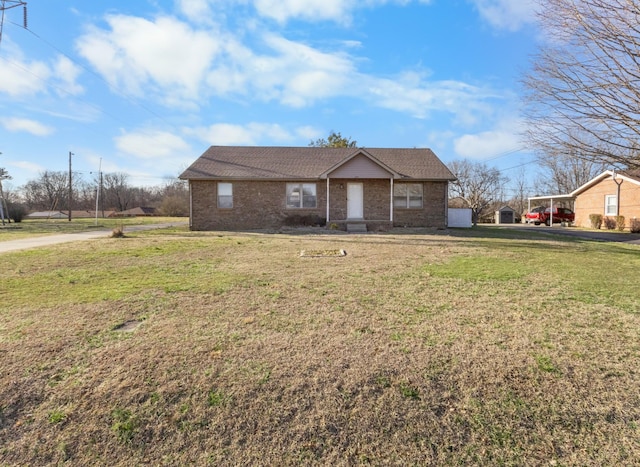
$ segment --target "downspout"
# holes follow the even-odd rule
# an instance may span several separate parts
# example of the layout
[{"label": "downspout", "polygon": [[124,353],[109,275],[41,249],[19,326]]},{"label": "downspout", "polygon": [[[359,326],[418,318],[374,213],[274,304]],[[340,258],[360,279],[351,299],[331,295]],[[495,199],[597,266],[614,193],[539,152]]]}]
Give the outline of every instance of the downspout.
[{"label": "downspout", "polygon": [[449,228],[448,222],[448,218],[449,210],[448,206],[449,192],[449,182],[448,180],[446,181],[445,190],[444,204],[445,220],[445,228]]},{"label": "downspout", "polygon": [[189,179],[189,227],[191,231],[193,227],[193,196],[192,181],[193,180]]},{"label": "downspout", "polygon": [[330,179],[328,175],[327,177],[326,190],[327,193],[326,198],[327,198],[326,205],[326,223],[328,226],[330,219]]},{"label": "downspout", "polygon": [[391,225],[393,228],[394,216],[394,201],[393,197],[394,189],[394,181],[393,174],[390,180],[390,219]]},{"label": "downspout", "polygon": [[550,198],[550,226],[553,227],[553,198]]}]

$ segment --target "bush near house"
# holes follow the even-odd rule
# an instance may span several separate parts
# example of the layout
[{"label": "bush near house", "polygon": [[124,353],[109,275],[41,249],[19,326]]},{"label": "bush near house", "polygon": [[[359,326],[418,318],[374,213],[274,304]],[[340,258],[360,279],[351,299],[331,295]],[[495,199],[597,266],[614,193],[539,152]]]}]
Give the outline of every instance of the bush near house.
[{"label": "bush near house", "polygon": [[635,218],[630,220],[630,229],[631,233],[640,233],[640,219]]},{"label": "bush near house", "polygon": [[600,229],[602,225],[603,220],[603,216],[600,214],[590,214],[589,217],[590,223],[592,228],[595,229]]},{"label": "bush near house", "polygon": [[616,227],[618,231],[624,231],[625,227],[625,217],[623,216],[616,216],[615,219]]},{"label": "bush near house", "polygon": [[615,218],[609,217],[604,217],[603,221],[604,223],[605,228],[608,230],[614,230],[616,227],[616,222]]}]

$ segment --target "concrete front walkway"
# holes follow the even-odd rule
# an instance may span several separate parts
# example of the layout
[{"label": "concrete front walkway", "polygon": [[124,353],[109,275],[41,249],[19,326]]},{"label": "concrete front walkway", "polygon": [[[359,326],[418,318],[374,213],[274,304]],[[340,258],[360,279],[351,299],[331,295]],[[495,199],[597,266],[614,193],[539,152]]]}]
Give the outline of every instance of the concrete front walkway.
[{"label": "concrete front walkway", "polygon": [[[0,242],[0,253],[10,252],[70,242],[109,237],[114,229],[102,229],[93,231],[85,232],[61,234],[26,238],[8,241]],[[187,222],[176,222],[172,223],[152,224],[133,226],[124,226],[124,233],[131,232],[158,229],[187,225]]]}]

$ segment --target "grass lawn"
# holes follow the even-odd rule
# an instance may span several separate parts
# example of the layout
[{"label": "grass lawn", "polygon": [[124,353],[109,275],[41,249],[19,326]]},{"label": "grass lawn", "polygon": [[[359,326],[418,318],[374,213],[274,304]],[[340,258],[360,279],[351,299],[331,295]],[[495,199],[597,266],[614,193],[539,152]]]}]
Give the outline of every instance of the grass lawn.
[{"label": "grass lawn", "polygon": [[46,220],[24,220],[19,223],[10,222],[0,226],[0,242],[20,239],[30,237],[70,233],[86,232],[96,230],[111,230],[118,227],[124,227],[125,231],[127,226],[134,225],[152,224],[174,222],[183,222],[188,223],[188,218],[164,217],[151,217],[98,218],[98,220],[87,218],[72,219],[72,221],[58,219]]},{"label": "grass lawn", "polygon": [[196,232],[175,229],[130,234],[126,239],[107,238],[0,255],[0,465],[246,465],[637,465],[640,455],[640,302],[637,294],[640,247],[489,228],[465,230],[352,235],[334,233],[280,234]]}]

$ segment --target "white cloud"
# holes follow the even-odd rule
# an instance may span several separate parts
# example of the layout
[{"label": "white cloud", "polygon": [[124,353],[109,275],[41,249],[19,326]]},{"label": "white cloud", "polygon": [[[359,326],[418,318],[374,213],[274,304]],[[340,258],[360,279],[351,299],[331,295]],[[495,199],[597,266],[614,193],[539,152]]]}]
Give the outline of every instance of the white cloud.
[{"label": "white cloud", "polygon": [[3,36],[3,55],[0,68],[0,93],[5,93],[14,98],[28,96],[32,96],[45,91],[47,81],[51,75],[51,70],[46,64],[40,61],[30,61],[25,58],[21,50],[5,36]]},{"label": "white cloud", "polygon": [[[402,6],[409,4],[413,0],[253,0],[256,9],[260,15],[276,20],[280,23],[284,23],[291,19],[301,19],[314,22],[321,21],[331,21],[343,24],[349,24],[356,9],[366,7],[373,7],[388,4],[398,4]],[[418,0],[418,3],[427,4],[431,3],[431,0]]]},{"label": "white cloud", "polygon": [[224,123],[214,124],[207,127],[202,127],[185,130],[185,133],[195,136],[210,145],[257,145],[264,141],[276,141],[280,142],[293,140],[294,136],[278,124],[270,124],[253,122],[246,125],[240,125]]},{"label": "white cloud", "polygon": [[177,0],[178,7],[182,12],[186,16],[191,20],[196,22],[200,22],[212,16],[212,11],[210,7],[210,2],[207,0]]},{"label": "white cloud", "polygon": [[473,134],[467,134],[457,138],[454,142],[454,149],[457,155],[463,157],[473,159],[486,159],[520,149],[522,144],[521,138],[518,125],[506,124],[501,127],[499,125],[496,129]]},{"label": "white cloud", "polygon": [[27,161],[15,161],[11,163],[11,166],[16,167],[33,174],[37,174],[39,172],[46,170],[44,166],[34,163]]},{"label": "white cloud", "polygon": [[223,56],[214,65],[207,77],[207,88],[216,95],[227,97],[235,95],[246,96],[266,102],[274,100],[291,107],[303,107],[322,99],[345,95],[356,72],[353,58],[340,51],[332,53],[324,52],[305,44],[294,42],[273,34],[266,34],[260,38],[265,51],[260,55],[236,41],[232,40],[225,44]]},{"label": "white cloud", "polygon": [[116,147],[122,152],[136,158],[153,160],[174,158],[176,159],[191,155],[191,148],[182,138],[172,133],[158,130],[142,130],[138,132],[125,133],[115,138]]},{"label": "white cloud", "polygon": [[344,95],[350,84],[352,79],[356,72],[352,58],[339,52],[331,54],[320,51],[304,44],[297,43],[274,35],[265,37],[265,44],[269,46],[277,53],[274,58],[262,57],[261,65],[272,72],[267,74],[267,80],[258,83],[259,86],[274,84],[280,89],[279,99],[283,104],[295,107],[301,107],[309,104],[319,99]]},{"label": "white cloud", "polygon": [[116,88],[138,96],[142,96],[155,88],[189,100],[198,99],[201,84],[209,65],[219,49],[219,42],[208,32],[193,30],[189,25],[169,17],[162,17],[152,21],[142,18],[120,15],[114,15],[106,18],[110,27],[108,31],[93,28],[79,39],[76,44],[80,54],[85,58]]},{"label": "white cloud", "polygon": [[83,87],[76,82],[80,74],[80,68],[65,56],[59,56],[58,60],[53,67],[53,74],[60,83],[59,86],[65,94],[78,95],[83,93],[84,91]]},{"label": "white cloud", "polygon": [[394,79],[387,79],[374,77],[362,76],[358,81],[363,84],[366,99],[373,100],[373,105],[409,114],[416,118],[427,118],[433,111],[446,112],[455,115],[459,122],[468,125],[476,123],[476,114],[482,114],[486,112],[486,100],[500,97],[494,92],[469,85],[459,81],[430,81],[422,72],[403,72]]},{"label": "white cloud", "polygon": [[317,128],[310,126],[304,126],[298,128],[295,132],[297,136],[306,140],[315,140],[321,137],[325,132]]},{"label": "white cloud", "polygon": [[41,61],[27,59],[21,49],[3,35],[3,55],[0,68],[0,93],[4,93],[13,98],[31,97],[46,93],[49,87],[65,95],[70,94],[74,96],[84,91],[77,81],[80,69],[70,60],[62,55],[58,56],[56,61],[51,64]]},{"label": "white cloud", "polygon": [[519,29],[524,25],[528,23],[532,23],[535,19],[535,6],[536,0],[471,0],[484,20],[488,21],[494,28],[515,31]]},{"label": "white cloud", "polygon": [[0,118],[0,124],[7,130],[11,132],[26,132],[36,136],[47,136],[53,133],[54,129],[39,122],[30,119],[18,118]]},{"label": "white cloud", "polygon": [[298,18],[315,21],[330,20],[340,22],[348,22],[349,18],[349,14],[355,3],[355,0],[255,0],[255,6],[259,14],[276,20],[283,23],[292,18]]},{"label": "white cloud", "polygon": [[[418,118],[425,118],[435,111],[443,111],[454,115],[458,123],[473,124],[488,111],[486,101],[496,97],[493,92],[458,81],[430,81],[428,73],[410,70],[391,77],[381,77],[360,73],[357,68],[360,58],[347,52],[354,49],[349,42],[341,43],[341,48],[327,51],[257,28],[235,36],[233,32],[195,28],[174,18],[162,17],[152,21],[141,18],[117,15],[107,17],[108,30],[93,28],[77,42],[78,49],[106,79],[117,88],[139,96],[155,97],[168,107],[194,108],[208,105],[212,96],[236,100],[276,102],[288,107],[301,108],[334,98],[347,97],[361,100],[375,106],[409,114]],[[349,2],[323,4],[329,11],[390,3],[405,4],[412,0],[368,0],[362,5]],[[202,0],[179,0],[179,6],[191,14],[203,14],[213,4]],[[321,3],[287,0],[279,6],[294,14],[306,6],[312,11]],[[255,0],[257,6],[267,4],[269,0]],[[243,135],[231,140],[247,140]]]}]

